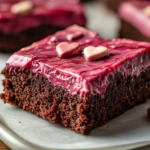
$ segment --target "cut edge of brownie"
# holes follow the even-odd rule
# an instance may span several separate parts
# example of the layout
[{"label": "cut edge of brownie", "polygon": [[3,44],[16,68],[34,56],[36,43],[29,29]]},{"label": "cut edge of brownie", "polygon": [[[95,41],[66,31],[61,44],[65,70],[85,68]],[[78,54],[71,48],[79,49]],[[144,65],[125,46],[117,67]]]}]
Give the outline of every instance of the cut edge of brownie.
[{"label": "cut edge of brownie", "polygon": [[90,134],[91,130],[97,127],[102,126],[111,119],[115,118],[123,113],[127,110],[139,104],[146,102],[146,100],[150,95],[150,67],[148,67],[145,72],[142,72],[138,77],[134,76],[123,77],[120,72],[114,75],[109,75],[109,81],[110,83],[107,89],[103,100],[99,94],[95,95],[85,95],[81,98],[79,93],[75,96],[70,95],[69,91],[59,86],[55,86],[49,82],[47,78],[42,75],[36,74],[27,69],[15,68],[11,70],[9,68],[5,68],[2,72],[3,75],[5,75],[5,79],[3,81],[4,91],[5,93],[1,94],[0,97],[3,99],[4,103],[9,103],[20,107],[38,116],[50,121],[52,123],[61,122],[65,127],[69,127],[73,130],[82,134]]},{"label": "cut edge of brownie", "polygon": [[129,23],[122,19],[121,22],[120,34],[120,38],[126,38],[131,39],[137,41],[143,41],[150,42],[150,37],[148,37],[142,34],[139,30],[134,27]]},{"label": "cut edge of brownie", "polygon": [[0,52],[7,53],[13,53],[21,49],[22,48],[27,46],[46,37],[53,34],[58,31],[63,29],[65,28],[61,27],[45,24],[40,26],[29,28],[31,29],[24,30],[20,32],[5,33],[1,31],[0,32]]}]

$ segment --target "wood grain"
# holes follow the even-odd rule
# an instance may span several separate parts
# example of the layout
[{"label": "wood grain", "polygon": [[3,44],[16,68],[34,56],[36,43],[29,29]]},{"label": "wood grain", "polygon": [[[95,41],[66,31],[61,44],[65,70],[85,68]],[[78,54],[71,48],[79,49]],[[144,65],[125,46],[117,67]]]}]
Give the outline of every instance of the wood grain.
[{"label": "wood grain", "polygon": [[10,150],[4,143],[0,140],[0,150]]}]

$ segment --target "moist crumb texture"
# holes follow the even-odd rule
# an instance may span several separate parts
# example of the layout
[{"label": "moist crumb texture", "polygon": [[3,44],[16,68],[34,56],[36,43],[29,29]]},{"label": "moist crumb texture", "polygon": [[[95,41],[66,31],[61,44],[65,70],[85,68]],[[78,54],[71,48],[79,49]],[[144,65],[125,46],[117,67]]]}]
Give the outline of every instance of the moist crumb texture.
[{"label": "moist crumb texture", "polygon": [[81,99],[80,94],[73,96],[70,95],[69,91],[59,86],[55,86],[49,82],[47,78],[42,75],[37,74],[27,69],[21,69],[17,68],[11,69],[6,67],[2,72],[3,75],[5,75],[5,79],[3,80],[4,92],[0,97],[3,99],[4,103],[9,103],[18,106],[24,110],[26,110],[53,123],[60,122],[66,127],[70,127],[72,131],[73,130],[82,134],[90,134],[91,130],[97,127],[102,126],[107,122],[112,119],[120,115],[130,108],[136,105],[146,102],[146,100],[150,95],[150,77],[150,67],[146,68],[146,71],[141,73],[138,77],[134,76],[130,76],[124,77],[119,73],[114,76],[112,75],[109,76],[109,84],[106,91],[103,100],[99,94],[95,95],[91,95],[85,94]]}]

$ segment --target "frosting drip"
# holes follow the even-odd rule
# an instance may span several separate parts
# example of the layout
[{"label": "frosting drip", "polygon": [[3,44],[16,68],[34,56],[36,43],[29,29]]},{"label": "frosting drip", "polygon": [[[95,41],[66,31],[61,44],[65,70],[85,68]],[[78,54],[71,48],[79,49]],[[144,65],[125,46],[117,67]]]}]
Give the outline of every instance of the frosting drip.
[{"label": "frosting drip", "polygon": [[[150,44],[145,42],[137,42],[130,40],[125,39],[109,40],[103,40],[95,33],[89,31],[81,27],[76,26],[72,26],[63,31],[60,31],[55,34],[44,39],[28,47],[24,48],[19,51],[15,53],[10,58],[7,62],[7,66],[11,69],[18,67],[29,69],[35,73],[41,74],[48,78],[50,82],[57,86],[61,86],[69,90],[72,95],[79,93],[83,96],[85,94],[101,94],[102,99],[103,98],[109,83],[109,78],[110,74],[114,75],[119,72],[124,76],[133,75],[137,76],[147,68],[150,64]],[[82,52],[84,48],[88,46],[104,46],[108,48],[110,53],[110,57],[105,57],[94,61],[88,62],[85,59],[83,55],[78,55],[68,58],[59,58],[56,51],[56,46],[61,42],[69,42],[67,43],[77,42],[82,46]],[[83,36],[79,38],[72,41],[67,40],[67,35],[72,34],[79,31],[82,32]]]}]

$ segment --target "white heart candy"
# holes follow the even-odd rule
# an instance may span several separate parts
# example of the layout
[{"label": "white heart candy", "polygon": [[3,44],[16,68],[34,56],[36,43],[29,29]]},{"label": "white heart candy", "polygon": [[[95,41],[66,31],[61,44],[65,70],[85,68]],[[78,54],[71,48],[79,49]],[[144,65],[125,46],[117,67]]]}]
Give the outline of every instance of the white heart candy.
[{"label": "white heart candy", "polygon": [[108,49],[106,48],[108,47],[101,46],[97,47],[91,46],[89,46],[85,48],[84,51],[84,56],[87,61],[90,61],[98,59],[108,55],[109,53]]},{"label": "white heart candy", "polygon": [[11,11],[12,13],[18,15],[25,15],[29,13],[30,13],[34,6],[32,2],[30,1],[22,1],[17,3],[13,5],[12,4]]}]

